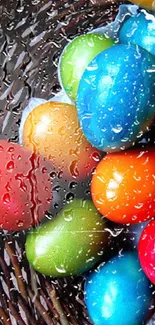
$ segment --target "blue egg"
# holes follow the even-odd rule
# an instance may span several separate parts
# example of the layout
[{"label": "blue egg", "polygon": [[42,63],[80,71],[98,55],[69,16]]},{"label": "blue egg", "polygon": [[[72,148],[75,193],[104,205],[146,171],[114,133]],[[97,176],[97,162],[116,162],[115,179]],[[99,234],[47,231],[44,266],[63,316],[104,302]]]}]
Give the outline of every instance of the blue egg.
[{"label": "blue egg", "polygon": [[78,90],[77,101],[77,106],[79,119],[83,132],[90,143],[101,150],[109,152],[116,151],[130,147],[140,138],[150,125],[155,114],[155,75],[154,70],[155,58],[145,50],[140,47],[133,45],[118,44],[98,54],[91,62],[86,69],[81,79]]},{"label": "blue egg", "polygon": [[146,320],[149,307],[151,304],[152,292],[149,281],[146,277],[142,270],[136,253],[125,253],[124,256],[114,258],[101,267],[96,271],[89,275],[86,281],[85,288],[85,301],[89,315],[94,325],[104,325],[102,324],[111,325],[139,325]]},{"label": "blue egg", "polygon": [[142,47],[148,51],[153,55],[155,55],[155,15],[151,15],[146,12],[144,13],[142,12],[137,15],[126,19],[123,24],[119,32],[119,38],[120,42],[124,43],[128,43],[136,44]]}]

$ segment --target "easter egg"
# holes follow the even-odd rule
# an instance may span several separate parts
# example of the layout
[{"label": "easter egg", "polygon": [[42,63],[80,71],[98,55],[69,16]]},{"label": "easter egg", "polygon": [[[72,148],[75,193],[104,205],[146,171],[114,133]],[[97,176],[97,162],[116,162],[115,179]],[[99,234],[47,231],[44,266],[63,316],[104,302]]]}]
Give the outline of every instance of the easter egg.
[{"label": "easter egg", "polygon": [[114,44],[114,41],[106,36],[94,33],[89,33],[91,34],[87,34],[80,36],[76,37],[75,39],[66,46],[60,58],[59,69],[59,75],[60,81],[64,89],[67,93],[70,98],[74,101],[76,100],[77,91],[81,77],[84,71],[87,66],[96,55],[102,51],[110,47]]},{"label": "easter egg", "polygon": [[87,200],[80,200],[76,199],[65,206],[59,214],[52,220],[42,225],[28,235],[26,242],[26,255],[29,262],[37,271],[46,275],[50,275],[54,277],[74,275],[82,273],[92,267],[100,258],[104,250],[104,248],[107,242],[107,234],[104,230],[105,226],[105,221],[96,210],[92,202]]},{"label": "easter egg", "polygon": [[59,171],[63,171],[65,177],[68,179],[75,178],[73,179],[81,180],[89,176],[99,160],[99,152],[90,145],[86,139],[80,127],[75,106],[58,102],[46,102],[33,109],[29,114],[24,124],[22,132],[22,140],[26,148],[39,154],[51,161],[55,168]]},{"label": "easter egg", "polygon": [[141,12],[136,15],[126,19],[122,25],[122,26],[119,32],[119,39],[121,43],[129,43],[136,44],[142,47],[152,54],[153,55],[155,55],[155,16],[151,15],[146,12]]},{"label": "easter egg", "polygon": [[118,44],[98,54],[87,67],[81,79],[78,91],[77,102],[78,114],[81,126],[84,133],[89,142],[96,147],[107,152],[118,151],[125,149],[133,145],[143,134],[148,128],[155,114],[155,75],[152,71],[154,62],[153,56],[143,49],[134,45],[130,45]]},{"label": "easter egg", "polygon": [[155,182],[154,178],[155,170],[154,166],[155,156],[155,149],[153,148],[143,149],[139,149],[129,150],[125,152],[113,153],[105,156],[98,165],[92,179],[91,188],[91,193],[93,201],[97,209],[106,217],[112,221],[119,223],[133,223],[143,222],[148,220],[155,216]]},{"label": "easter egg", "polygon": [[85,301],[89,315],[94,325],[104,325],[102,324],[111,325],[115,324],[124,325],[141,325],[146,319],[149,308],[151,304],[152,292],[150,288],[150,283],[141,268],[137,254],[133,253],[134,252],[128,253],[127,252],[120,256],[115,257],[99,267],[96,271],[91,273],[86,280],[85,289]]},{"label": "easter egg", "polygon": [[146,226],[141,235],[139,242],[138,249],[140,262],[143,269],[143,270],[149,279],[155,284],[155,253],[154,255],[155,249],[155,220],[153,220]]},{"label": "easter egg", "polygon": [[141,7],[142,8],[149,9],[147,10],[155,11],[155,5],[154,0],[131,0],[131,2]]},{"label": "easter egg", "polygon": [[47,164],[41,157],[31,153],[24,148],[17,144],[9,142],[4,140],[0,140],[0,195],[0,228],[8,230],[22,230],[33,226],[39,222],[44,216],[45,212],[49,209],[52,197],[52,192],[50,179],[47,170]]}]

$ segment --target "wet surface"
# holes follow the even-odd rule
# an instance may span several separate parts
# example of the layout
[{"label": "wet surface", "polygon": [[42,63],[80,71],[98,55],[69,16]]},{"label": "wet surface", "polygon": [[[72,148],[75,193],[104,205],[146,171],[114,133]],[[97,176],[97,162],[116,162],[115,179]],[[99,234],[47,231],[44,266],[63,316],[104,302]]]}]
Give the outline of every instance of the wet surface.
[{"label": "wet surface", "polygon": [[[58,92],[60,89],[57,76],[57,69],[59,57],[62,50],[66,43],[76,35],[100,26],[112,21],[117,11],[117,5],[102,1],[97,4],[98,1],[64,1],[48,1],[30,0],[22,1],[0,0],[0,14],[1,18],[0,29],[0,137],[14,142],[18,142],[18,131],[22,112],[26,106],[30,97],[36,97],[48,99]],[[20,315],[20,308],[7,302],[9,297],[10,302],[14,300],[21,306],[24,298],[24,290],[21,295],[22,284],[15,285],[15,281],[10,280],[21,276],[17,267],[17,261],[11,261],[11,256],[16,254],[8,249],[9,245],[15,250],[24,281],[29,291],[30,301],[26,302],[31,317],[26,317],[25,303],[23,303],[25,312],[22,324],[55,324],[65,324],[69,321],[72,324],[78,324],[85,325],[90,324],[84,304],[83,299],[83,277],[57,280],[49,279],[45,282],[45,276],[32,274],[25,257],[24,246],[25,236],[25,232],[9,234],[5,232],[1,232],[1,253],[0,262],[1,270],[0,299],[2,308],[10,318],[13,324],[17,324],[18,315]],[[72,201],[74,197],[79,198],[90,198],[90,178],[86,182],[66,181],[61,173],[57,174],[53,168],[50,175],[53,186],[53,205],[48,215],[46,216],[48,220],[57,214],[66,202]],[[108,229],[111,235],[111,244],[108,254],[108,258],[116,252],[120,252],[125,249],[137,248],[137,235],[140,231],[141,226],[133,226],[132,229],[126,226],[122,226],[109,223]],[[55,307],[55,313],[53,313],[49,300],[47,292],[56,291],[63,309]],[[46,309],[41,311],[39,304],[33,304],[34,296],[38,291],[43,300],[42,304]],[[154,143],[154,133],[152,130],[148,135]],[[68,320],[62,320],[63,311],[68,316]],[[53,306],[56,302],[53,297]],[[152,320],[149,325],[155,324]],[[13,319],[9,314],[14,315]],[[51,318],[48,318],[49,313]]]}]

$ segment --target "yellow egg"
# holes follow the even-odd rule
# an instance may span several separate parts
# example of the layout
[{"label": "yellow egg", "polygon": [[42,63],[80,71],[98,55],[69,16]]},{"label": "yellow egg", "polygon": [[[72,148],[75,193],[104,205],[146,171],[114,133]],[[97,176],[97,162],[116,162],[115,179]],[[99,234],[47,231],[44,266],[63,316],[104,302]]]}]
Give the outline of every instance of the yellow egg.
[{"label": "yellow egg", "polygon": [[155,1],[153,0],[131,0],[131,2],[141,7],[142,8],[149,9],[147,10],[155,11]]},{"label": "yellow egg", "polygon": [[85,178],[90,175],[93,169],[97,164],[99,160],[99,151],[95,149],[89,144],[81,130],[77,115],[77,111],[75,106],[68,104],[53,102],[46,102],[34,108],[29,114],[25,122],[23,127],[22,140],[24,145],[29,149],[44,156],[51,161],[58,171],[63,171],[65,177],[69,178],[73,177],[80,180]]}]

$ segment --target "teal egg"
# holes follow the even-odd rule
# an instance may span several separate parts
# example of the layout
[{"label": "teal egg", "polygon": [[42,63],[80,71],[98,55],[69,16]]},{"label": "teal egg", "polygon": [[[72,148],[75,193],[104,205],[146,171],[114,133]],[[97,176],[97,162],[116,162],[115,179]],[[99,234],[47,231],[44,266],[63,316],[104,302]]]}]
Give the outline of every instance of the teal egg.
[{"label": "teal egg", "polygon": [[146,12],[141,12],[134,16],[130,17],[125,20],[119,32],[119,41],[123,43],[130,43],[138,45],[142,47],[153,55],[155,55],[155,15],[152,15]]},{"label": "teal egg", "polygon": [[107,152],[118,151],[126,149],[134,145],[149,128],[155,115],[155,77],[154,68],[155,60],[152,55],[142,48],[134,45],[117,44],[97,55],[88,66],[82,76],[78,90],[77,101],[76,101],[79,119],[83,132],[88,140],[94,147]]},{"label": "teal egg", "polygon": [[85,300],[89,315],[94,325],[142,325],[146,319],[151,302],[152,296],[152,292],[149,281],[142,270],[139,262],[137,254],[130,252],[132,253],[126,253],[122,256],[116,257],[107,262],[105,265],[101,265],[99,269],[91,273],[86,280],[85,289]]}]

